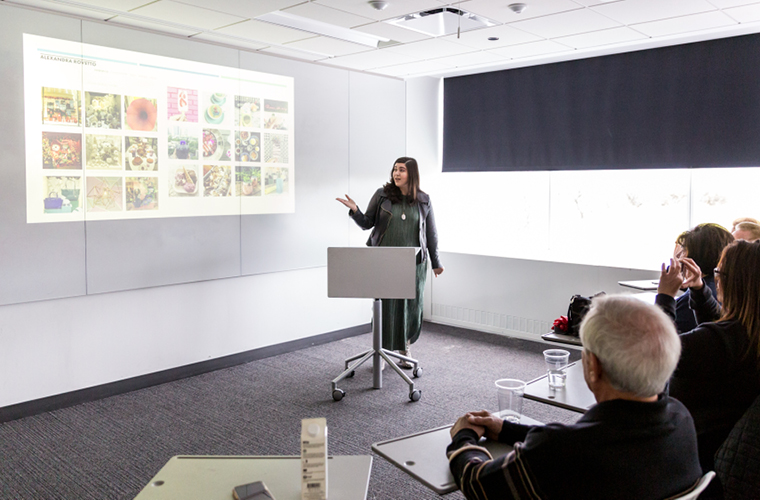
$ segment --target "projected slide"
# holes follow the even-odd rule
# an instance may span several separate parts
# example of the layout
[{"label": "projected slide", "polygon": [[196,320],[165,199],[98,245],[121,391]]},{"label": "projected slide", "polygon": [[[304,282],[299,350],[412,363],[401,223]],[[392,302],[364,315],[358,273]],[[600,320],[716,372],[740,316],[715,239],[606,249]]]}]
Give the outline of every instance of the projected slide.
[{"label": "projected slide", "polygon": [[294,113],[294,78],[24,34],[24,46],[27,218],[28,223],[71,221],[277,213],[289,213],[295,210]]}]

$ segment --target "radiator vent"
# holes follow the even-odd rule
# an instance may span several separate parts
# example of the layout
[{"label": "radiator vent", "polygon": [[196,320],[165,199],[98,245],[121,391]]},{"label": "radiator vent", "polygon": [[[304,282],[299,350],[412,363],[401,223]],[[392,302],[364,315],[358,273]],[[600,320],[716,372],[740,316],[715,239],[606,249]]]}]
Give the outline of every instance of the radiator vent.
[{"label": "radiator vent", "polygon": [[525,334],[539,336],[550,331],[550,325],[548,321],[480,310],[442,304],[432,303],[432,318],[443,323],[453,324],[465,326],[470,325],[475,329],[507,333],[512,332],[519,332]]}]

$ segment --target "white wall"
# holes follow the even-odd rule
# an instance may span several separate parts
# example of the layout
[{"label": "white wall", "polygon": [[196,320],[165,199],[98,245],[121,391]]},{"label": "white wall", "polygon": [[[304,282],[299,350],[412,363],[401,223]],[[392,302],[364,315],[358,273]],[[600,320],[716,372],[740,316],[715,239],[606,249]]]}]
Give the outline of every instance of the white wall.
[{"label": "white wall", "polygon": [[589,296],[602,291],[609,294],[634,292],[616,284],[620,280],[638,280],[658,277],[656,272],[541,261],[451,253],[443,252],[442,258],[446,267],[444,274],[432,281],[432,287],[426,298],[425,314],[427,319],[434,322],[540,341],[540,335],[549,332],[555,318],[566,314],[570,298],[576,294]]},{"label": "white wall", "polygon": [[103,384],[367,323],[371,314],[369,300],[327,299],[326,267],[267,274],[137,290],[3,306],[0,312],[0,407]]},{"label": "white wall", "polygon": [[[22,298],[0,307],[0,408],[246,351],[369,323],[372,305],[368,299],[327,299],[326,266],[317,264],[290,270],[107,293],[73,296],[31,302]],[[301,164],[313,169],[299,178],[302,195],[317,187],[338,196],[353,188],[371,193],[387,177],[393,159],[405,151],[405,87],[403,81],[245,52],[242,59],[260,61],[267,70],[295,76],[297,89],[309,89],[309,78],[335,72],[342,85],[322,90],[343,99],[341,106],[304,117],[301,123],[344,130],[335,144],[312,144],[319,133],[308,134],[309,126],[296,131]],[[6,37],[14,37],[13,49],[15,53],[21,32],[64,38],[81,32],[77,19],[2,4],[0,8],[0,21]],[[345,208],[330,199],[317,207],[326,224],[308,231],[330,231],[330,240],[344,246],[359,233],[362,245],[366,238],[347,217]],[[0,218],[0,259],[24,258],[18,250],[9,251],[23,244],[8,236],[25,222],[25,212],[12,202],[18,195],[0,197],[5,216]],[[182,57],[182,44],[209,57],[218,49],[224,61],[233,66],[241,59],[229,55],[232,49],[170,38],[134,31],[135,39],[145,44],[130,49],[148,51],[157,46],[177,48],[181,52],[170,56]],[[314,242],[315,238],[296,227],[283,223],[277,236],[286,244],[283,253]],[[24,172],[23,156],[0,156],[0,182]],[[87,32],[108,40],[111,32],[120,34],[110,42],[125,36],[125,29],[87,21]],[[14,285],[0,276],[0,296],[14,297]],[[317,210],[296,190],[296,211]],[[12,128],[12,119],[22,123],[21,112],[0,116],[0,123]],[[0,142],[10,150],[23,149],[23,136],[10,143],[6,135]],[[20,74],[2,74],[10,89],[19,88]],[[2,102],[23,100],[14,89],[0,96]],[[7,44],[0,48],[1,57],[18,57]],[[319,164],[329,166],[332,177],[319,176]],[[40,232],[55,230],[56,224],[36,225]],[[46,290],[46,280],[34,280],[34,288]],[[54,259],[50,265],[51,280],[58,279]],[[333,172],[344,168],[341,178],[336,182]],[[55,250],[66,250],[64,245],[47,251],[55,258]],[[267,242],[258,243],[266,250]]]}]

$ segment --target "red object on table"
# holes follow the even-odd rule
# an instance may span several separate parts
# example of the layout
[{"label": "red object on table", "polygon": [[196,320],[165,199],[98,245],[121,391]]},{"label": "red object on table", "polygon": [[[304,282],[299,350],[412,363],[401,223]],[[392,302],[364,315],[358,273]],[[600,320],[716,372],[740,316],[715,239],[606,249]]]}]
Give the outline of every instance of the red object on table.
[{"label": "red object on table", "polygon": [[559,318],[554,320],[552,328],[554,332],[568,332],[568,320],[567,316],[560,316]]}]

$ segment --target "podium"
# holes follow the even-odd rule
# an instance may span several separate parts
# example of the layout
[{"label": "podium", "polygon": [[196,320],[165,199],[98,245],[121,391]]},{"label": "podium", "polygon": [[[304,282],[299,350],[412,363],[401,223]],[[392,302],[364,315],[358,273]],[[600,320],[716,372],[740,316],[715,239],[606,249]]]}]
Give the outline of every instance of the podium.
[{"label": "podium", "polygon": [[373,388],[378,389],[382,388],[381,360],[385,361],[409,386],[409,399],[414,402],[421,398],[421,390],[415,389],[413,381],[390,358],[407,361],[413,365],[412,375],[416,378],[421,377],[423,371],[417,360],[382,348],[382,299],[414,299],[416,295],[416,275],[417,255],[422,249],[418,247],[330,247],[328,251],[328,298],[373,298],[373,348],[344,360],[344,371],[331,382],[332,397],[336,401],[342,400],[346,393],[338,387],[338,383],[346,378],[355,376],[355,369],[372,358],[373,365]]}]

